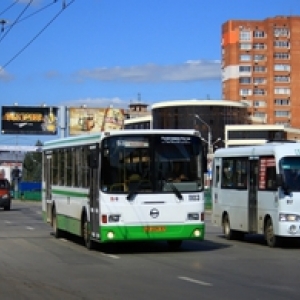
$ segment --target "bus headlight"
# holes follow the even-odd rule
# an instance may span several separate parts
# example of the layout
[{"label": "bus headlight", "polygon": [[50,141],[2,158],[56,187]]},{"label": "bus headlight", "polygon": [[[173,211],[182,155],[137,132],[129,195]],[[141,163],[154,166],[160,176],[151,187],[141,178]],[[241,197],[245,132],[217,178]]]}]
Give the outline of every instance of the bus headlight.
[{"label": "bus headlight", "polygon": [[109,215],[108,221],[111,223],[119,222],[121,215],[119,214],[111,214],[113,215]]},{"label": "bus headlight", "polygon": [[300,220],[300,215],[294,214],[290,214],[280,213],[279,216],[279,221],[283,222],[287,222],[294,221],[299,222]]},{"label": "bus headlight", "polygon": [[194,230],[193,234],[195,237],[199,237],[201,235],[201,231],[199,229],[195,229],[197,230]]},{"label": "bus headlight", "polygon": [[107,238],[111,240],[112,239],[113,239],[115,235],[114,236],[114,232],[110,231],[107,233]]},{"label": "bus headlight", "polygon": [[188,213],[187,218],[189,220],[199,220],[199,213]]}]

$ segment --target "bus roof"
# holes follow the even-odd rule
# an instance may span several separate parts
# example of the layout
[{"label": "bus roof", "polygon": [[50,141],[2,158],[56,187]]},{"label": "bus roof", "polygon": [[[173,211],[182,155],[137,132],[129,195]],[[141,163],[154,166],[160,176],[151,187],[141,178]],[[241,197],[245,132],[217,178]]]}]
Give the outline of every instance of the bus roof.
[{"label": "bus roof", "polygon": [[284,142],[272,142],[261,145],[249,146],[234,147],[218,149],[214,154],[214,158],[227,157],[239,157],[265,155],[285,156],[294,155],[292,156],[300,155],[300,143],[292,143],[282,141]]},{"label": "bus roof", "polygon": [[134,130],[117,130],[106,132],[102,132],[90,134],[87,134],[75,136],[63,138],[47,141],[44,143],[43,150],[49,150],[49,149],[79,145],[84,145],[91,144],[99,142],[106,136],[139,135],[164,134],[177,136],[175,135],[196,135],[200,136],[199,132],[195,130],[169,129],[156,129],[152,130],[146,129],[141,129],[137,130],[133,129]]}]

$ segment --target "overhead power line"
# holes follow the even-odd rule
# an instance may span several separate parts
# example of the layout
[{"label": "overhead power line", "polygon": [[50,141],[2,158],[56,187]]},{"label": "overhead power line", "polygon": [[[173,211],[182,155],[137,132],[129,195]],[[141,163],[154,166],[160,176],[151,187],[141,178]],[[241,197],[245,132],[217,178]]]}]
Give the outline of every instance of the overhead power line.
[{"label": "overhead power line", "polygon": [[17,0],[15,1],[5,9],[1,12],[0,11],[0,16],[6,12],[21,0]]},{"label": "overhead power line", "polygon": [[[67,3],[63,0],[63,4],[61,10],[41,29],[29,42],[25,44],[25,46],[20,49],[15,55],[4,64],[1,66],[0,67],[0,71],[6,67],[13,61],[35,41],[51,24],[62,14],[62,12],[72,4],[76,1],[74,0],[72,0]],[[31,0],[29,4],[33,1],[34,0]],[[15,24],[17,20],[13,23]],[[53,1],[56,2],[57,2],[57,0]],[[2,38],[0,41],[1,42]]]},{"label": "overhead power line", "polygon": [[34,0],[30,0],[23,10],[19,15],[17,18],[9,28],[3,35],[0,40],[0,43],[15,25],[21,17],[29,7],[33,1]]}]

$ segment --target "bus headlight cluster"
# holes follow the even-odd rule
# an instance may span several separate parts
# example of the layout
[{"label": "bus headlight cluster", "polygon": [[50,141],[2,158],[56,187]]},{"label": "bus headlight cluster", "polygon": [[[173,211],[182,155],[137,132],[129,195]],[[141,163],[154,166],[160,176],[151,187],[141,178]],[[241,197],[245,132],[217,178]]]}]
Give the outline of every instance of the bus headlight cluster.
[{"label": "bus headlight cluster", "polygon": [[300,215],[294,214],[290,214],[280,213],[279,216],[279,221],[284,222],[294,221],[299,222],[300,220]]},{"label": "bus headlight cluster", "polygon": [[113,215],[109,215],[108,222],[113,223],[119,222],[120,220],[121,215],[119,214],[111,214]]},{"label": "bus headlight cluster", "polygon": [[187,218],[189,220],[199,220],[199,213],[188,213]]}]

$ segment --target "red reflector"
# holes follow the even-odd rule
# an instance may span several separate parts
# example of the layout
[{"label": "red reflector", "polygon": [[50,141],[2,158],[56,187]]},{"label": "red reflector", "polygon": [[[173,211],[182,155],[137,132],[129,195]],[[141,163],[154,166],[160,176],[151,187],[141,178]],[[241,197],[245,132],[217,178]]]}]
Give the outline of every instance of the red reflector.
[{"label": "red reflector", "polygon": [[201,214],[201,221],[204,221],[205,216],[203,211]]},{"label": "red reflector", "polygon": [[101,220],[102,218],[102,223],[107,223],[108,217],[107,219],[107,215],[102,215]]}]

